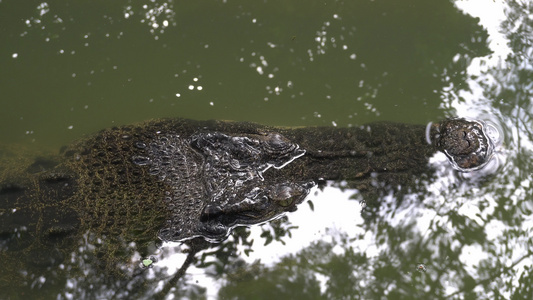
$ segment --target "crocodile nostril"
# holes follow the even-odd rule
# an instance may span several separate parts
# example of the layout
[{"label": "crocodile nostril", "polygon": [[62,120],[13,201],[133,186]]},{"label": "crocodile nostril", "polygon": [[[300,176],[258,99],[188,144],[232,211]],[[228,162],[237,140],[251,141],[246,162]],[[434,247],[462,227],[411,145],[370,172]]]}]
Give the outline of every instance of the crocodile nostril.
[{"label": "crocodile nostril", "polygon": [[493,145],[490,144],[490,140],[486,135],[484,131],[484,123],[476,121],[469,121],[462,119],[447,120],[445,126],[441,126],[440,139],[437,144],[440,150],[446,154],[453,167],[461,171],[465,172],[479,169],[486,165],[491,158],[493,149]]},{"label": "crocodile nostril", "polygon": [[220,215],[223,214],[223,211],[221,207],[216,205],[209,205],[205,207],[200,217],[200,221],[204,222],[215,218]]}]

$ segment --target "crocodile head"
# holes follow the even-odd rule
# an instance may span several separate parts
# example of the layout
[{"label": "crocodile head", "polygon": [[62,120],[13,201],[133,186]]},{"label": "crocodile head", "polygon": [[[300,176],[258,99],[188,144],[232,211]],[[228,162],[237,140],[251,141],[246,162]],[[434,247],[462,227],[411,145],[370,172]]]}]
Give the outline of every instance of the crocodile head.
[{"label": "crocodile head", "polygon": [[277,132],[237,133],[224,133],[217,131],[194,132],[191,136],[181,135],[176,132],[162,132],[148,143],[143,143],[142,155],[136,155],[131,159],[135,164],[140,165],[171,189],[165,198],[165,204],[171,213],[159,233],[159,238],[165,241],[179,241],[200,237],[213,241],[223,240],[235,226],[256,224],[270,220],[286,212],[295,210],[297,204],[301,203],[308,193],[310,187],[314,185],[313,181],[295,182],[268,180],[263,179],[263,173],[271,169],[280,169],[306,152]]}]

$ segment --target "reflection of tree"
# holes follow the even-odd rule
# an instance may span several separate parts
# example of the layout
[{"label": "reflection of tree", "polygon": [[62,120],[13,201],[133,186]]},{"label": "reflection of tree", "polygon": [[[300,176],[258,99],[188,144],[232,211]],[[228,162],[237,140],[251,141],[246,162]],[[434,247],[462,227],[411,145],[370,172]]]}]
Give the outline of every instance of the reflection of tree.
[{"label": "reflection of tree", "polygon": [[[220,297],[226,299],[271,299],[275,297],[283,299],[287,298],[304,299],[375,299],[388,294],[393,299],[409,299],[423,297],[429,295],[435,295],[435,291],[429,292],[424,292],[424,287],[431,283],[430,274],[436,272],[420,273],[415,271],[417,261],[409,251],[402,251],[400,255],[403,260],[391,259],[391,254],[398,250],[398,244],[392,246],[385,252],[374,258],[368,256],[363,252],[356,250],[350,246],[350,241],[342,233],[334,244],[318,241],[297,254],[284,257],[277,265],[270,267],[266,267],[257,262],[251,265],[242,264],[227,274],[225,278],[229,282],[219,292]],[[343,253],[333,250],[338,247],[343,248]]]},{"label": "reflection of tree", "polygon": [[284,259],[276,268],[270,270],[259,264],[245,265],[236,265],[232,273],[227,274],[227,278],[230,283],[219,292],[219,296],[224,299],[269,299],[280,298],[303,299],[321,299],[320,294],[319,282],[305,267],[306,263],[301,260]]},{"label": "reflection of tree", "polygon": [[[441,228],[433,233],[427,238],[412,230],[412,223],[405,226],[384,227],[388,224],[381,224],[381,231],[376,234],[376,243],[380,244],[382,250],[374,256],[353,248],[349,239],[341,233],[334,243],[316,242],[297,254],[284,257],[280,262],[270,267],[264,266],[258,261],[249,265],[237,259],[223,277],[226,283],[219,292],[219,296],[224,299],[270,299],[274,298],[315,299],[402,299],[493,299],[491,292],[496,297],[514,289],[514,299],[530,299],[531,291],[531,272],[527,267],[517,286],[502,282],[498,283],[500,276],[512,274],[513,265],[499,269],[503,266],[487,267],[482,262],[475,279],[460,261],[461,244],[486,243],[485,239],[473,236],[476,240],[460,241],[446,238],[446,231]],[[469,236],[464,227],[458,226],[455,238]],[[454,216],[456,223],[472,226],[472,221]],[[415,270],[420,262],[425,262],[426,271],[422,272]],[[333,248],[344,249],[340,253]],[[521,257],[525,259],[532,254]],[[449,293],[450,288],[456,292]]]},{"label": "reflection of tree", "polygon": [[[509,153],[511,165],[507,167],[506,174],[498,184],[504,188],[496,190],[498,206],[492,217],[506,224],[506,229],[498,238],[498,243],[504,247],[497,247],[492,252],[493,256],[484,263],[484,268],[489,276],[498,277],[506,291],[512,292],[512,299],[528,299],[533,298],[531,265],[533,258],[533,242],[531,238],[531,217],[533,210],[531,206],[533,195],[531,188],[526,186],[531,184],[533,143],[533,106],[531,102],[533,91],[531,83],[533,59],[533,46],[531,42],[531,33],[533,29],[532,11],[531,1],[507,1],[508,7],[506,11],[507,18],[502,25],[502,29],[509,41],[509,45],[512,50],[500,67],[488,69],[481,78],[475,81],[484,89],[484,96],[488,99],[503,99],[499,101],[493,101],[493,108],[504,115],[502,122],[510,130],[518,133],[507,139],[509,149],[515,149]],[[522,270],[518,280],[515,274]]]}]

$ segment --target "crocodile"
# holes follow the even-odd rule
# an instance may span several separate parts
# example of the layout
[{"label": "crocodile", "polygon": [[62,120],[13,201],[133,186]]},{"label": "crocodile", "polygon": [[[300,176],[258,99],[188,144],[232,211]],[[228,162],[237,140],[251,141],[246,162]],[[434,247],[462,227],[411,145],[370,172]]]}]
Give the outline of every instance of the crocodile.
[{"label": "crocodile", "polygon": [[[92,244],[105,264],[118,263],[136,250],[146,254],[155,241],[185,241],[198,238],[211,242],[223,241],[235,226],[259,224],[295,210],[313,187],[329,181],[348,181],[361,192],[370,191],[384,185],[391,186],[405,185],[418,175],[428,171],[428,159],[437,151],[443,151],[458,170],[465,171],[481,167],[491,158],[490,139],[483,135],[483,123],[461,119],[451,119],[426,126],[421,125],[381,122],[350,128],[320,127],[285,128],[268,126],[245,122],[197,121],[182,119],[164,119],[106,129],[63,148],[58,155],[37,158],[29,164],[3,169],[0,173],[0,260],[6,262],[3,274],[13,274],[25,264],[39,267],[59,264],[64,261],[80,242]],[[9,255],[14,253],[25,259],[14,262]]]}]

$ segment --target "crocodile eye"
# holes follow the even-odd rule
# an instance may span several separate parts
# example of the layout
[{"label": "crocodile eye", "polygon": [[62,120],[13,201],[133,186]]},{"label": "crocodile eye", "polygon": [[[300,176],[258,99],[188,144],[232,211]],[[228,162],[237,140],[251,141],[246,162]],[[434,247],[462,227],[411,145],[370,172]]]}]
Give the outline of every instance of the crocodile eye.
[{"label": "crocodile eye", "polygon": [[277,201],[278,204],[283,207],[287,207],[291,205],[294,201],[293,197],[291,197],[289,198]]}]

